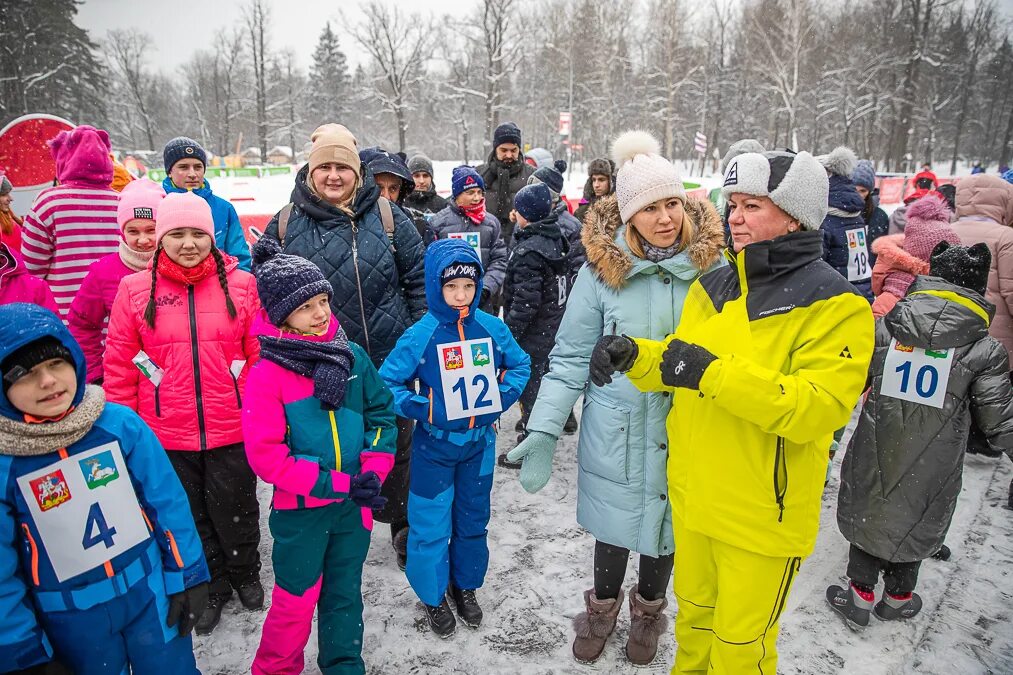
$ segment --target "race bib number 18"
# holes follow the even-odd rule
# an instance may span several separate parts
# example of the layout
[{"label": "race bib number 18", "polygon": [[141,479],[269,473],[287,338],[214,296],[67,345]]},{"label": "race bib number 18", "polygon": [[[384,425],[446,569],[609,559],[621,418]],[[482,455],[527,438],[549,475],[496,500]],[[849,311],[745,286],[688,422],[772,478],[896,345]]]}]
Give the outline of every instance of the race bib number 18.
[{"label": "race bib number 18", "polygon": [[436,346],[440,364],[441,380],[447,420],[453,420],[501,412],[502,408],[496,372],[492,357],[492,342],[490,338],[451,343],[446,343]]},{"label": "race bib number 18", "polygon": [[918,403],[941,409],[944,405],[944,401],[953,361],[954,350],[930,350],[902,345],[894,339],[891,342],[885,362],[880,393],[885,396]]},{"label": "race bib number 18", "polygon": [[18,485],[31,513],[57,577],[62,582],[99,566],[150,537],[118,443],[112,442],[51,464],[44,468],[18,478]]},{"label": "race bib number 18", "polygon": [[848,280],[852,282],[865,280],[871,278],[871,273],[865,228],[850,229],[846,233],[848,241]]}]

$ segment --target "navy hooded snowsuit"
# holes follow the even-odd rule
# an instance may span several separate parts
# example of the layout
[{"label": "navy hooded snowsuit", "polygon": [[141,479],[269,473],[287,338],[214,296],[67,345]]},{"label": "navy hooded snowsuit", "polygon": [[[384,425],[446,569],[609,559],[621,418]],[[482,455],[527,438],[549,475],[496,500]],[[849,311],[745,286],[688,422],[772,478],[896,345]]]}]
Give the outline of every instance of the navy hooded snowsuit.
[{"label": "navy hooded snowsuit", "polygon": [[841,274],[871,303],[874,298],[871,287],[872,267],[869,256],[868,232],[862,214],[865,204],[848,176],[829,175],[829,211],[820,228],[823,235],[823,260],[833,267]]},{"label": "navy hooded snowsuit", "polygon": [[[470,308],[459,312],[443,301],[441,274],[451,264],[467,263],[482,267],[476,252],[461,239],[442,239],[428,246],[425,259],[428,312],[404,333],[380,369],[380,375],[394,394],[396,414],[419,421],[413,440],[408,508],[409,524],[407,578],[422,601],[428,605],[440,605],[449,581],[465,591],[482,587],[488,563],[487,530],[495,455],[496,434],[492,425],[519,397],[530,375],[530,360],[501,320],[478,309],[482,285],[481,272]],[[416,377],[421,383],[418,395],[408,387]],[[497,394],[501,405],[495,406]]]}]

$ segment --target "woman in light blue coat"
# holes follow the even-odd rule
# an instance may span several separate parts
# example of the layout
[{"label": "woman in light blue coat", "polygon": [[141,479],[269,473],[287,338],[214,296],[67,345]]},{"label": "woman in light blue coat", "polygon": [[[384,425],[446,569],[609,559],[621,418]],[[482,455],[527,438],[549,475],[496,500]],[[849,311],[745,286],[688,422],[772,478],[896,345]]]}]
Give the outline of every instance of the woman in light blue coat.
[{"label": "woman in light blue coat", "polygon": [[631,629],[625,652],[632,663],[649,664],[656,654],[658,637],[665,629],[665,598],[671,574],[674,547],[670,506],[667,500],[667,447],[666,418],[671,408],[669,393],[641,393],[620,373],[602,387],[589,382],[589,359],[595,344],[604,334],[626,334],[661,339],[675,331],[690,284],[704,272],[720,264],[724,244],[721,219],[707,200],[687,199],[678,170],[660,155],[658,143],[645,132],[626,132],[612,146],[618,167],[615,195],[600,199],[588,212],[582,235],[588,262],[578,274],[550,359],[550,371],[545,377],[528,423],[529,437],[508,455],[511,460],[523,459],[520,479],[526,491],[537,492],[549,481],[552,456],[566,418],[579,396],[584,395],[578,450],[577,521],[595,537],[594,588],[585,592],[586,611],[575,617],[574,658],[591,663],[601,655],[623,602],[622,586],[630,550],[641,554],[639,583],[630,592]]}]

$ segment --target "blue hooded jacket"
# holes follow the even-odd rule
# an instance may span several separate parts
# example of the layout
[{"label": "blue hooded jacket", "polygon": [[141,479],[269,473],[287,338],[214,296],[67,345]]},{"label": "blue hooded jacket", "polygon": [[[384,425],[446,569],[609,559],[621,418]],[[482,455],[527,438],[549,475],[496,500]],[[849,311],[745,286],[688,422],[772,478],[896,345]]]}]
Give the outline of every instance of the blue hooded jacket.
[{"label": "blue hooded jacket", "polygon": [[[209,204],[213,217],[215,232],[215,244],[218,249],[238,258],[240,270],[251,272],[251,255],[239,217],[233,205],[226,200],[213,194],[209,181],[205,178],[204,186],[191,191],[201,197]],[[170,177],[166,177],[161,184],[167,195],[173,192],[180,193],[189,191],[175,186]]]},{"label": "blue hooded jacket", "polygon": [[[438,345],[491,337],[493,350],[492,363],[499,376],[499,391],[504,411],[516,402],[524,388],[530,375],[530,358],[520,347],[505,324],[498,318],[478,309],[481,296],[483,270],[478,256],[469,244],[457,239],[440,239],[427,248],[425,257],[427,313],[404,333],[380,369],[380,374],[394,395],[396,413],[444,431],[463,432],[457,440],[453,434],[450,440],[471,441],[474,432],[482,432],[496,421],[502,413],[486,414],[451,421],[447,419],[439,362]],[[474,298],[468,310],[458,311],[444,302],[441,281],[442,273],[449,265],[467,263],[477,265],[480,271]],[[416,378],[420,380],[420,391],[417,395],[408,385]]]},{"label": "blue hooded jacket", "polygon": [[[49,661],[53,652],[36,613],[88,608],[121,596],[139,582],[165,591],[155,599],[161,610],[168,611],[168,596],[209,580],[209,573],[185,493],[157,437],[131,409],[107,402],[95,422],[81,439],[65,448],[37,454],[29,446],[20,447],[17,426],[25,424],[23,416],[0,391],[0,672],[9,672]],[[118,444],[148,532],[147,538],[93,568],[60,580],[29,502],[17,479],[109,443]],[[86,365],[82,350],[58,317],[40,306],[22,303],[0,306],[0,362],[20,347],[46,336],[56,337],[70,352],[75,363],[78,386],[72,405],[79,406],[85,397]],[[91,507],[82,533],[72,533],[66,545],[88,549],[105,544],[107,549],[115,544],[120,513],[103,513],[97,500]],[[97,499],[93,489],[102,490],[120,477],[116,471],[104,474],[94,488],[86,472],[87,492],[66,490],[66,498],[55,504],[36,496],[43,512]],[[103,453],[91,459],[104,459]]]},{"label": "blue hooded jacket", "polygon": [[829,211],[820,228],[823,234],[823,260],[848,279],[849,260],[859,254],[849,243],[848,231],[860,229],[861,240],[865,243],[866,253],[865,258],[854,261],[859,278],[855,280],[849,280],[859,293],[871,302],[875,299],[871,289],[872,261],[868,255],[871,251],[865,222],[861,215],[865,205],[849,177],[836,175],[829,175]]}]

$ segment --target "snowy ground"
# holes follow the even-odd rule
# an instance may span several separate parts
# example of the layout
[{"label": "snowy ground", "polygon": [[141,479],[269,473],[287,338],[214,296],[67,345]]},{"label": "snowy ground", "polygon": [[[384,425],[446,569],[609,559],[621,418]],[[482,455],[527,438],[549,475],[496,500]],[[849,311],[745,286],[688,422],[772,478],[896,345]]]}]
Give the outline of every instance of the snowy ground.
[{"label": "snowy ground", "polygon": [[[559,443],[552,480],[542,492],[530,496],[520,488],[516,473],[497,468],[490,528],[491,563],[485,586],[478,595],[486,614],[483,626],[475,631],[460,624],[456,636],[442,641],[428,632],[419,602],[395,564],[387,527],[378,523],[363,574],[365,637],[363,651],[368,673],[464,673],[666,673],[674,660],[674,639],[669,631],[663,637],[655,667],[633,668],[622,655],[629,623],[625,609],[602,659],[592,667],[575,663],[570,656],[571,618],[582,609],[582,591],[590,585],[592,540],[575,522],[576,476],[576,436],[567,436]],[[1013,633],[1010,574],[1013,569],[1013,513],[1003,508],[1012,471],[1008,459],[967,458],[963,492],[947,541],[954,553],[949,562],[925,561],[917,588],[926,601],[922,615],[908,624],[886,624],[876,621],[862,634],[853,633],[825,606],[824,589],[843,578],[848,546],[836,527],[835,514],[840,454],[824,498],[821,529],[815,552],[803,565],[782,622],[779,671],[784,674],[847,673],[865,675],[1013,673]],[[248,673],[266,611],[245,613],[233,599],[214,635],[196,640],[199,664],[205,675]],[[262,485],[264,582],[269,589],[272,580],[267,522],[269,489]],[[307,649],[307,672],[315,672],[315,632]],[[518,416],[515,407],[504,416],[504,429],[512,430]],[[513,447],[514,432],[502,433],[500,451]],[[635,564],[627,572],[627,588],[635,582]],[[675,600],[670,596],[669,616],[675,618]]]}]

